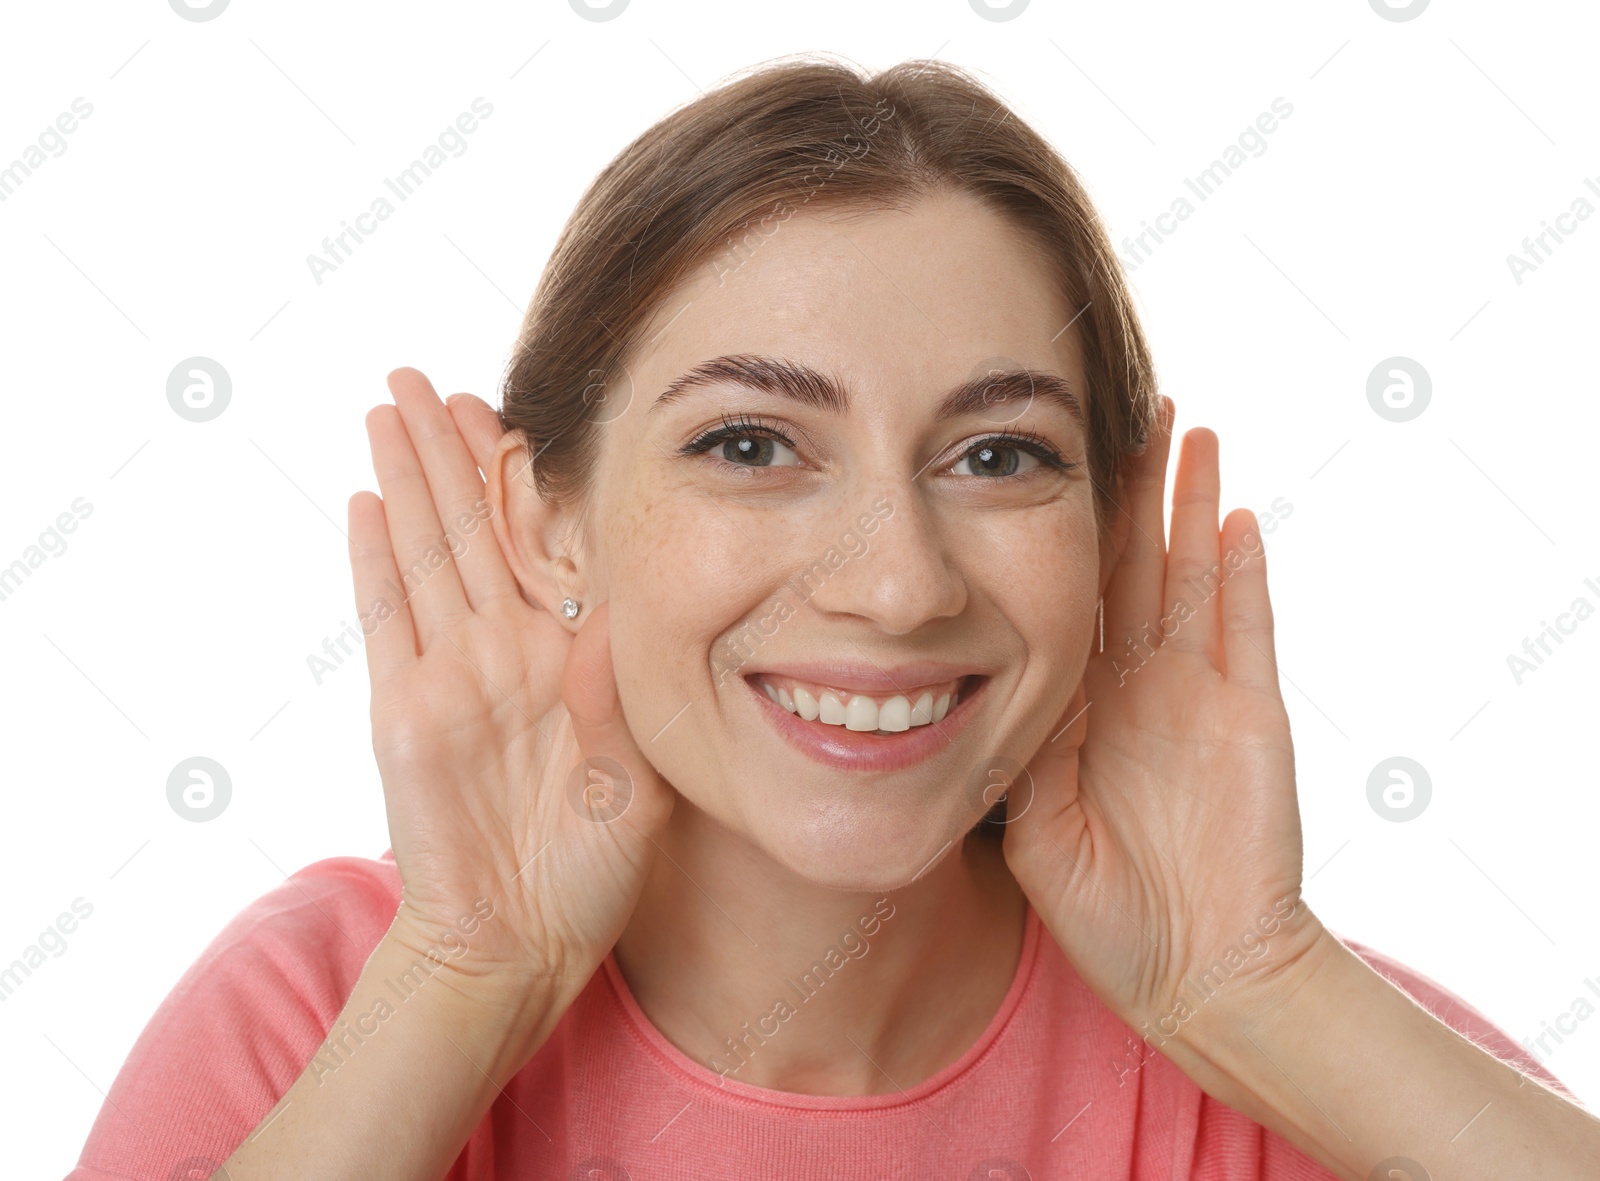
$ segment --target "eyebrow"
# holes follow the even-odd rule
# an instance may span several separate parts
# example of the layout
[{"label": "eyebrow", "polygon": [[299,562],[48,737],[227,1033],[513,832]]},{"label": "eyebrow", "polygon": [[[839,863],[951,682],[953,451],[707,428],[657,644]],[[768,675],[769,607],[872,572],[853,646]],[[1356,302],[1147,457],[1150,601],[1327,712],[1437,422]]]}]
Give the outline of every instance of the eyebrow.
[{"label": "eyebrow", "polygon": [[[808,366],[779,359],[751,354],[722,355],[700,364],[670,383],[650,406],[651,413],[695,391],[721,384],[734,384],[790,399],[814,409],[841,415],[849,414],[850,398],[848,390],[834,378]],[[997,370],[976,374],[944,395],[935,410],[935,420],[942,421],[985,412],[995,406],[1040,399],[1065,409],[1082,428],[1088,428],[1081,403],[1067,378],[1045,371],[1021,368]]]}]

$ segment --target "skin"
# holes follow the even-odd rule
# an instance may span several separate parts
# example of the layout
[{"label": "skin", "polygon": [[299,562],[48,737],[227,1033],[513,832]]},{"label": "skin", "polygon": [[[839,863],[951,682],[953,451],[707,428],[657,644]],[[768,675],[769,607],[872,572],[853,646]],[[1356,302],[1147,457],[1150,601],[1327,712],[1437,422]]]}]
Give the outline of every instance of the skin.
[{"label": "skin", "polygon": [[[983,359],[1003,355],[1086,388],[1071,318],[1031,244],[967,197],[930,201],[913,216],[793,218],[726,282],[712,267],[665,304],[628,367],[635,398],[628,411],[608,423],[586,518],[552,521],[525,479],[503,482],[506,553],[524,585],[546,601],[558,600],[544,536],[577,534],[567,549],[582,578],[566,591],[585,602],[606,601],[621,704],[654,769],[681,794],[660,844],[662,849],[616,954],[647,1015],[700,1062],[721,1055],[740,1018],[769,1013],[786,974],[796,976],[889,891],[896,891],[893,934],[841,976],[833,1000],[792,1023],[805,1034],[764,1045],[735,1077],[764,1087],[864,1095],[912,1084],[960,1056],[997,1009],[1021,954],[1023,896],[988,842],[960,843],[981,814],[968,787],[997,752],[1025,761],[1058,720],[1090,647],[1105,562],[1095,527],[1083,429],[1066,410],[1040,399],[936,424],[932,397],[962,382]],[[979,714],[943,752],[904,771],[847,777],[793,750],[764,720],[740,676],[722,676],[728,639],[786,595],[785,585],[877,505],[893,512],[868,538],[869,550],[817,584],[806,606],[755,653],[764,662],[837,656],[885,667],[929,655],[993,671]],[[843,416],[728,384],[651,411],[648,398],[704,359],[736,352],[781,357],[831,373],[855,395]],[[723,417],[754,415],[791,438],[759,469],[677,450]],[[1079,468],[1062,474],[1019,451],[1016,476],[973,475],[962,453],[1001,428],[1034,431]],[[496,459],[508,477],[526,462],[509,440]],[[953,994],[925,987],[929,977],[962,981]],[[673,987],[691,972],[696,988]]]},{"label": "skin", "polygon": [[[1600,1148],[1600,1126],[1588,1113],[1453,1033],[1332,937],[1303,902],[1292,745],[1276,674],[1264,555],[1247,509],[1219,519],[1217,436],[1191,429],[1179,454],[1167,546],[1165,484],[1171,418],[1135,463],[1117,528],[1098,536],[1088,480],[1054,472],[1004,485],[957,463],[994,421],[933,422],[933,401],[988,357],[1011,356],[1084,387],[1070,317],[1025,239],[971,200],[939,197],[894,214],[795,216],[725,285],[702,277],[680,292],[629,366],[637,401],[606,425],[591,499],[562,513],[532,493],[518,440],[501,438],[486,405],[458,395],[447,409],[414,369],[389,375],[395,401],[367,417],[381,490],[349,502],[357,607],[364,612],[475,503],[488,502],[491,521],[400,602],[367,644],[374,737],[404,901],[345,1007],[353,1017],[479,899],[495,908],[453,960],[329,1081],[306,1073],[227,1164],[231,1178],[292,1177],[311,1158],[330,1176],[438,1177],[612,948],[643,1010],[672,1042],[705,1061],[732,1032],[727,1015],[769,1012],[775,975],[803,968],[888,892],[896,910],[861,958],[738,1072],[741,1082],[818,1094],[869,1094],[913,1086],[962,1054],[993,1015],[1016,968],[1026,899],[1099,999],[1211,1094],[1286,1137],[1342,1178],[1366,1178],[1378,1161],[1404,1154],[1442,1178],[1577,1175]],[[792,752],[759,717],[745,685],[712,675],[717,645],[878,496],[896,507],[866,553],[842,567],[768,643],[783,660],[837,655],[889,664],[922,656],[992,663],[993,678],[967,730],[924,765],[854,781]],[[763,352],[816,364],[851,386],[853,411],[840,417],[730,386],[649,414],[648,397],[697,362],[728,352]],[[725,411],[758,413],[802,444],[782,471],[735,474],[674,449]],[[1003,846],[962,838],[982,810],[964,785],[998,751],[1028,760],[1033,796],[1011,819]],[[568,777],[583,757],[615,759],[632,781],[627,808],[605,824],[568,801]],[[1031,426],[1070,458],[1083,458],[1071,417],[1038,399],[1006,427]],[[1213,999],[1180,1011],[1193,979],[1241,945],[1249,952]],[[1091,644],[1098,595],[1105,594],[1106,651]],[[566,594],[585,603],[576,622],[555,610]]]}]

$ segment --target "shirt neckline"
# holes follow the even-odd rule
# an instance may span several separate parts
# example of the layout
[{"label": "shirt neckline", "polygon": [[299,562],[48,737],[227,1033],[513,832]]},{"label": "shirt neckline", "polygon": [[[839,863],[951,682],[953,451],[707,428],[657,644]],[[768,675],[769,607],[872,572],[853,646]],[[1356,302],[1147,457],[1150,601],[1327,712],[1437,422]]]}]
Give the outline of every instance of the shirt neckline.
[{"label": "shirt neckline", "polygon": [[956,1060],[922,1082],[906,1090],[866,1096],[810,1095],[761,1087],[727,1077],[688,1056],[665,1037],[643,1012],[623,977],[612,952],[603,961],[604,976],[629,1031],[662,1068],[702,1090],[771,1109],[791,1109],[859,1113],[882,1111],[923,1101],[963,1077],[992,1050],[1021,1003],[1033,979],[1041,935],[1041,922],[1031,904],[1027,906],[1023,943],[1016,971],[1002,1002],[978,1039]]}]

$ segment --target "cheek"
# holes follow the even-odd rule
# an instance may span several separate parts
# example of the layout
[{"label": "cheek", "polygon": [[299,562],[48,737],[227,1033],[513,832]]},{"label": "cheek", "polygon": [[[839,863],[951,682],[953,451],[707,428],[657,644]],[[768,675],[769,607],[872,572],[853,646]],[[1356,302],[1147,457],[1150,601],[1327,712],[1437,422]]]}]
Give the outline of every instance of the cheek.
[{"label": "cheek", "polygon": [[981,580],[984,595],[1026,643],[1033,656],[1075,652],[1083,635],[1096,630],[1099,568],[1098,540],[1092,515],[1083,504],[1059,502],[1024,512],[995,516],[975,542],[984,555],[975,550],[963,560],[970,577]]},{"label": "cheek", "polygon": [[749,526],[692,488],[634,486],[616,499],[617,508],[603,529],[611,624],[612,658],[621,698],[635,733],[644,740],[658,734],[649,755],[665,775],[681,758],[693,756],[709,740],[718,678],[724,668],[738,669],[744,625],[763,613],[755,608],[770,581],[778,557]]}]

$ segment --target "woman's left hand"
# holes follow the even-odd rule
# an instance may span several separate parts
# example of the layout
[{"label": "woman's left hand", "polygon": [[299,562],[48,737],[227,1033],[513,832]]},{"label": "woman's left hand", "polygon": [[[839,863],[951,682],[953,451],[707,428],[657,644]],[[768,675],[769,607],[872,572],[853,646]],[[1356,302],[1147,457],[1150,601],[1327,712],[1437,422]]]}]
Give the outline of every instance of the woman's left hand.
[{"label": "woman's left hand", "polygon": [[1130,472],[1130,537],[1104,598],[1104,652],[1093,652],[1071,703],[1027,768],[1033,783],[1013,784],[1004,853],[1016,879],[1079,974],[1115,1014],[1135,1029],[1172,1037],[1207,1001],[1207,992],[1256,998],[1314,963],[1333,939],[1300,900],[1302,850],[1289,722],[1278,685],[1264,555],[1255,516],[1235,509],[1218,529],[1219,480],[1217,436],[1203,427],[1186,433],[1177,469],[1170,554],[1164,539],[1165,472],[1171,436],[1172,402],[1164,397],[1162,423]]}]

